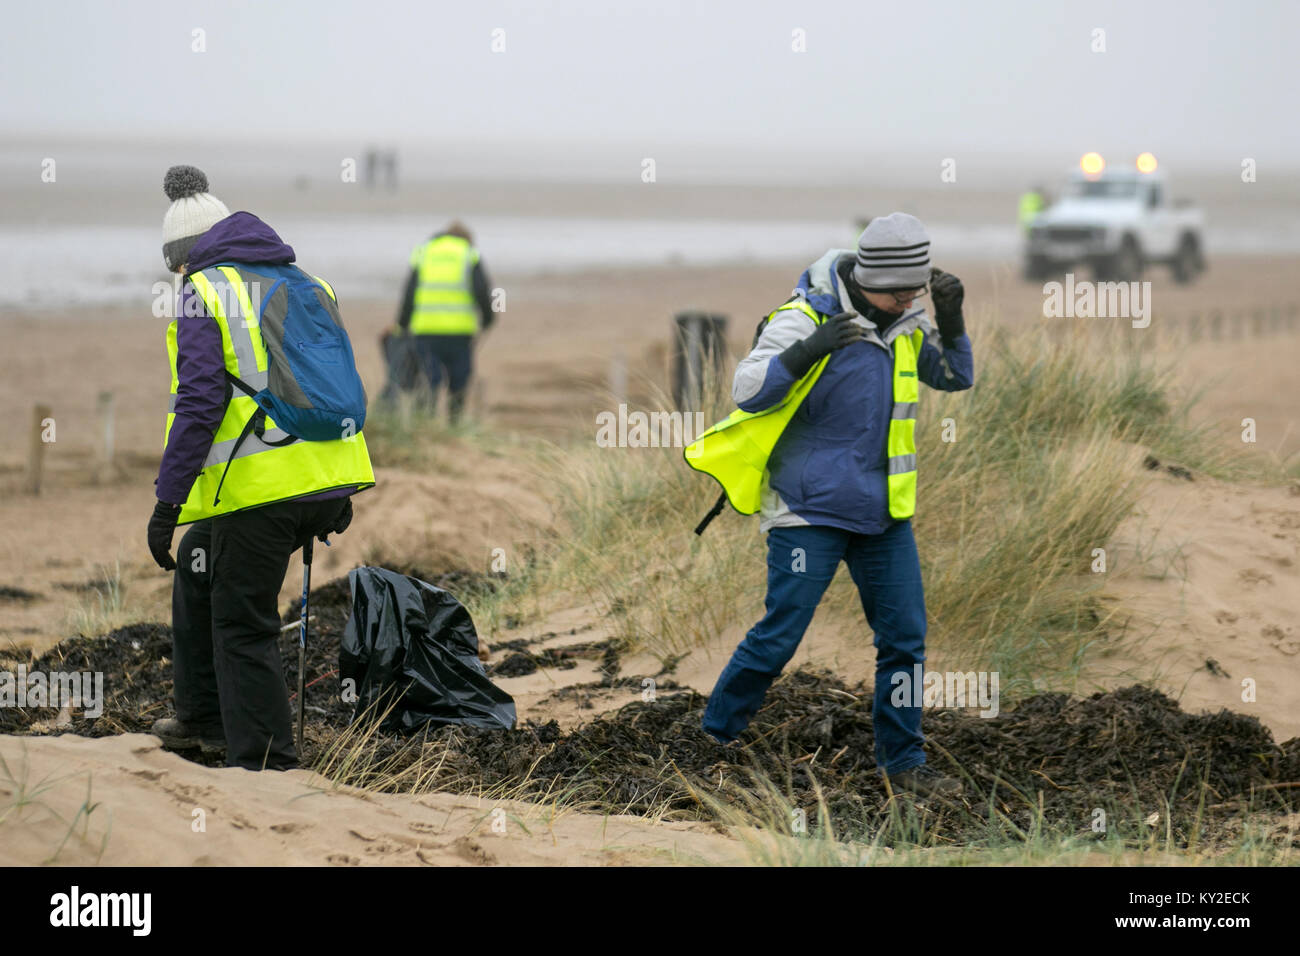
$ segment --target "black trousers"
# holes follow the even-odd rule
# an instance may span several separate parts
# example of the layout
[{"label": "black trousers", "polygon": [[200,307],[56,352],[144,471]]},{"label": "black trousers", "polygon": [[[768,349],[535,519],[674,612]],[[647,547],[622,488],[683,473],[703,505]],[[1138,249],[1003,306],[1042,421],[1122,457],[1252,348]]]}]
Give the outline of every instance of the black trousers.
[{"label": "black trousers", "polygon": [[417,356],[428,380],[435,402],[445,374],[449,393],[449,419],[454,425],[462,416],[473,367],[473,335],[440,335],[422,334],[414,336]]},{"label": "black trousers", "polygon": [[174,696],[178,719],[204,733],[223,734],[227,745],[227,765],[251,769],[290,769],[299,765],[292,734],[292,718],[278,643],[280,627],[278,599],[292,553],[318,534],[336,526],[347,498],[313,502],[287,501],[194,523],[181,539],[173,588]]}]

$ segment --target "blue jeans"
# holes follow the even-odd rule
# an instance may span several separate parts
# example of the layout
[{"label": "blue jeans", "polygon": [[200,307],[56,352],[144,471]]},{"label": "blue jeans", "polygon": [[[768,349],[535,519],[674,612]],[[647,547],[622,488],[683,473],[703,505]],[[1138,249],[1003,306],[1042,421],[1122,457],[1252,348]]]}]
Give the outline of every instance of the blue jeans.
[{"label": "blue jeans", "polygon": [[761,705],[769,687],[794,654],[840,562],[844,560],[857,587],[877,651],[873,713],[876,765],[893,775],[924,763],[920,706],[897,706],[890,700],[895,673],[907,673],[910,682],[915,664],[925,661],[926,616],[919,560],[910,521],[903,521],[876,535],[858,534],[826,526],[775,528],[768,535],[768,584],[765,615],[747,634],[725,667],[709,699],[702,728],[719,740],[732,741],[745,729]]}]

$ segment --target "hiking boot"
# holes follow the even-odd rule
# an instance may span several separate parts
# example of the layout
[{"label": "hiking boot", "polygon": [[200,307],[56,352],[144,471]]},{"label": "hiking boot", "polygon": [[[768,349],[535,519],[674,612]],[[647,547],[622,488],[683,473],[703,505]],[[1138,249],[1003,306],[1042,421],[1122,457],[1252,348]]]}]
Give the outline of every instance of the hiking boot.
[{"label": "hiking boot", "polygon": [[175,718],[163,718],[154,722],[150,732],[159,737],[166,747],[179,750],[198,749],[205,753],[220,753],[226,751],[226,743],[222,729],[211,730],[192,727]]},{"label": "hiking boot", "polygon": [[886,777],[894,790],[909,792],[920,797],[955,797],[963,791],[963,785],[958,779],[944,775],[927,764],[923,764]]},{"label": "hiking boot", "polygon": [[701,727],[700,729],[702,733],[709,742],[717,746],[730,749],[740,749],[742,746],[738,738],[726,739],[717,735],[710,731]]}]

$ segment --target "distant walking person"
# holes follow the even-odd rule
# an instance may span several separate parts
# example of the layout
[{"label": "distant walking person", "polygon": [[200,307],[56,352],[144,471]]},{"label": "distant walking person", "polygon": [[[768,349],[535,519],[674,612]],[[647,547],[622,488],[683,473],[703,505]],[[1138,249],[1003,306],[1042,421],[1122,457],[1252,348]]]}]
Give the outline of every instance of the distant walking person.
[{"label": "distant walking person", "polygon": [[413,336],[418,360],[429,382],[434,403],[445,376],[449,394],[449,420],[455,425],[462,416],[472,371],[474,342],[477,334],[490,327],[494,319],[489,281],[469,231],[461,222],[453,221],[447,227],[413,250],[410,259],[410,271],[397,321],[398,327]]},{"label": "distant walking person", "polygon": [[1018,209],[1018,223],[1023,233],[1028,234],[1035,221],[1049,204],[1046,192],[1041,186],[1034,186],[1020,197]]},{"label": "distant walking person", "polygon": [[[171,747],[226,751],[226,764],[252,770],[293,768],[298,762],[278,641],[280,630],[278,599],[292,553],[314,539],[345,531],[352,519],[351,494],[375,484],[363,434],[365,395],[330,285],[294,266],[295,252],[266,224],[249,212],[232,213],[208,191],[207,177],[192,166],[169,168],[163,186],[172,203],[164,219],[163,255],[168,269],[184,277],[176,315],[167,332],[171,393],[154,513],[148,524],[148,546],[160,568],[176,571],[172,594],[174,697],[177,717],[156,720],[152,731]],[[191,524],[174,561],[170,549],[177,524]]]}]

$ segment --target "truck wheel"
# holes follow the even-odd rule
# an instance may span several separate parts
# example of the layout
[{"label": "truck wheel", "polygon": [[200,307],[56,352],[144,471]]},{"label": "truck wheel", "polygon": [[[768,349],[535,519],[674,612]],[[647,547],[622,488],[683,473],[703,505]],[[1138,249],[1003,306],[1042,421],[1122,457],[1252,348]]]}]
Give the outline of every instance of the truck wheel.
[{"label": "truck wheel", "polygon": [[1145,264],[1141,251],[1136,240],[1131,236],[1124,236],[1119,249],[1114,255],[1097,260],[1094,268],[1095,278],[1099,281],[1133,282],[1140,280]]},{"label": "truck wheel", "polygon": [[1136,240],[1130,236],[1126,236],[1121,244],[1120,250],[1116,257],[1115,269],[1117,281],[1126,282],[1139,281],[1144,269],[1144,263],[1141,251]]},{"label": "truck wheel", "polygon": [[1181,284],[1190,283],[1202,269],[1202,263],[1198,243],[1191,234],[1182,236],[1176,255],[1172,261],[1172,274],[1175,281]]}]

